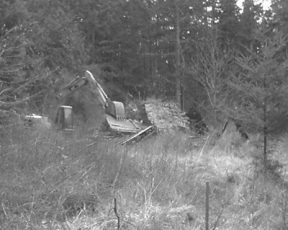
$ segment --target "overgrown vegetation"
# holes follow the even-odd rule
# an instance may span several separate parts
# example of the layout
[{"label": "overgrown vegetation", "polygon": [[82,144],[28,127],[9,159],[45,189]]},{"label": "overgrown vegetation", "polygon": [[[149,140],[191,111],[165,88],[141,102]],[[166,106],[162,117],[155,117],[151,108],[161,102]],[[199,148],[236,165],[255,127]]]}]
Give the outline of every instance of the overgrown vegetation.
[{"label": "overgrown vegetation", "polygon": [[[205,183],[210,182],[210,228],[225,229],[285,229],[287,225],[287,182],[284,168],[277,167],[269,172],[264,172],[261,167],[261,149],[256,145],[260,142],[254,137],[246,143],[235,142],[237,134],[233,131],[227,132],[224,136],[213,141],[209,136],[202,139],[192,139],[189,135],[181,133],[162,134],[132,146],[126,147],[117,145],[117,140],[104,140],[92,139],[76,133],[71,137],[45,129],[27,129],[17,125],[6,137],[10,139],[1,144],[1,160],[0,169],[1,173],[0,190],[1,209],[0,216],[1,229],[95,229],[117,229],[118,224],[124,229],[203,229],[205,212]],[[283,145],[287,145],[287,140],[285,139],[275,143],[273,162],[284,164],[283,160],[286,151]]]},{"label": "overgrown vegetation", "polygon": [[[288,115],[287,92],[287,19],[288,5],[287,0],[271,0],[271,8],[267,10],[252,0],[244,0],[242,10],[237,6],[236,0],[176,0],[172,1],[152,0],[0,0],[0,229],[8,229],[148,229],[204,229],[204,200],[205,182],[209,182],[211,187],[210,202],[210,229],[287,229],[287,119]],[[126,106],[128,117],[148,121],[147,114],[136,114],[138,102],[143,107],[148,98],[154,98],[165,103],[171,101],[179,106],[177,114],[190,111],[195,120],[191,122],[192,132],[161,134],[126,148],[117,144],[122,140],[106,139],[96,133],[103,119],[104,112],[95,95],[84,87],[66,100],[65,104],[73,106],[77,131],[69,135],[39,126],[30,128],[24,126],[22,117],[33,112],[48,117],[52,122],[57,109],[53,107],[55,93],[78,75],[83,74],[84,70],[90,70],[101,83],[112,100],[123,102]],[[249,140],[245,142],[232,124],[223,134],[220,127],[233,121],[249,134]],[[158,123],[176,121],[174,113],[168,121],[166,113]],[[196,133],[204,135],[195,139]]]}]

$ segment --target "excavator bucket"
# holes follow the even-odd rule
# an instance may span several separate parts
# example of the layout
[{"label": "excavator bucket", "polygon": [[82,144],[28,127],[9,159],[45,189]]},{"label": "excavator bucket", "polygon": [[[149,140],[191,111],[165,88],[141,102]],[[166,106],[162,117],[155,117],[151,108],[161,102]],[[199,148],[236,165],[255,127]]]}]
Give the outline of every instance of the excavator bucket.
[{"label": "excavator bucket", "polygon": [[127,133],[136,133],[140,131],[146,127],[141,123],[136,121],[128,120],[122,120],[116,119],[112,116],[108,114],[106,114],[106,120],[111,130],[118,132]]},{"label": "excavator bucket", "polygon": [[111,130],[118,132],[125,133],[132,133],[132,136],[131,136],[117,144],[125,145],[129,145],[140,141],[141,140],[145,139],[156,133],[157,133],[157,129],[155,125],[148,126],[148,127],[139,122],[130,120],[116,120],[113,116],[109,115],[106,114],[106,120]]},{"label": "excavator bucket", "polygon": [[120,120],[124,120],[126,119],[126,115],[124,105],[122,102],[113,101],[109,101],[109,102],[105,110],[106,113],[111,115],[116,118],[116,119],[122,121]]}]

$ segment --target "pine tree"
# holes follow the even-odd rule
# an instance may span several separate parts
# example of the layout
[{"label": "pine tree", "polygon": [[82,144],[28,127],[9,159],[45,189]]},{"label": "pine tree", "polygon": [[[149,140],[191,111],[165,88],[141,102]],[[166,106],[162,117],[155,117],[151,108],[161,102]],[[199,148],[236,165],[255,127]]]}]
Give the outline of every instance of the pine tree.
[{"label": "pine tree", "polygon": [[217,8],[219,20],[218,27],[219,32],[218,33],[218,39],[223,50],[227,50],[232,48],[236,46],[238,42],[239,38],[238,39],[239,27],[239,8],[236,3],[238,1],[234,0],[220,0]]},{"label": "pine tree", "polygon": [[236,103],[235,110],[231,115],[237,120],[243,121],[246,127],[254,131],[263,133],[263,156],[264,166],[267,166],[267,142],[269,138],[276,134],[282,133],[286,130],[288,122],[288,104],[287,100],[288,94],[288,80],[287,76],[288,66],[288,61],[284,51],[286,39],[280,32],[269,38],[264,32],[258,31],[255,34],[255,39],[259,42],[260,46],[258,47],[257,52],[247,49],[251,54],[248,56],[243,56],[237,59],[237,62],[241,70],[239,74],[233,77],[229,85],[232,87],[233,95],[231,97]]},{"label": "pine tree", "polygon": [[244,46],[257,49],[255,48],[259,45],[257,43],[253,38],[253,31],[258,27],[260,23],[259,18],[263,17],[262,12],[262,8],[259,4],[255,4],[253,0],[245,0],[243,3],[243,11],[241,15],[240,16],[240,34],[239,32],[241,45],[240,50],[242,53],[246,51],[242,47]]},{"label": "pine tree", "polygon": [[271,6],[273,13],[273,26],[279,30],[286,34],[288,33],[288,11],[288,1],[284,0],[272,0],[271,2]]}]

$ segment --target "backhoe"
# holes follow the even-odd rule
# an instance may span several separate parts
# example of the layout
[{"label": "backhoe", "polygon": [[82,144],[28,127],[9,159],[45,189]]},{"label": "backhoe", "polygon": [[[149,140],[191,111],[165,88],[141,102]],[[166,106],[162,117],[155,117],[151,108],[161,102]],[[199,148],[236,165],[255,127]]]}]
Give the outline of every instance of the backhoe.
[{"label": "backhoe", "polygon": [[151,135],[151,134],[156,132],[156,128],[154,125],[148,126],[144,125],[140,122],[135,120],[128,119],[126,116],[124,104],[121,102],[116,101],[112,101],[105,92],[102,87],[90,71],[86,70],[84,76],[78,76],[67,85],[59,91],[55,97],[56,101],[53,107],[55,111],[53,111],[54,114],[52,115],[53,123],[58,130],[62,130],[66,132],[70,132],[74,130],[73,117],[73,108],[70,106],[63,105],[68,96],[69,96],[86,85],[88,85],[93,93],[98,99],[103,107],[105,114],[105,119],[108,126],[111,131],[121,133],[131,134],[130,137],[121,142],[121,144],[128,144],[139,140]]}]

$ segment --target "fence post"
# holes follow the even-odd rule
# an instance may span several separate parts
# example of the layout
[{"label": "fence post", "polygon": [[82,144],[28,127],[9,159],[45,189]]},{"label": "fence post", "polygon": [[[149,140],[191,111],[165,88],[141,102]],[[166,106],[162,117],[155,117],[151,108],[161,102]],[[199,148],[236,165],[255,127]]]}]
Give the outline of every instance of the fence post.
[{"label": "fence post", "polygon": [[206,195],[205,210],[205,230],[209,230],[209,182],[206,182]]}]

